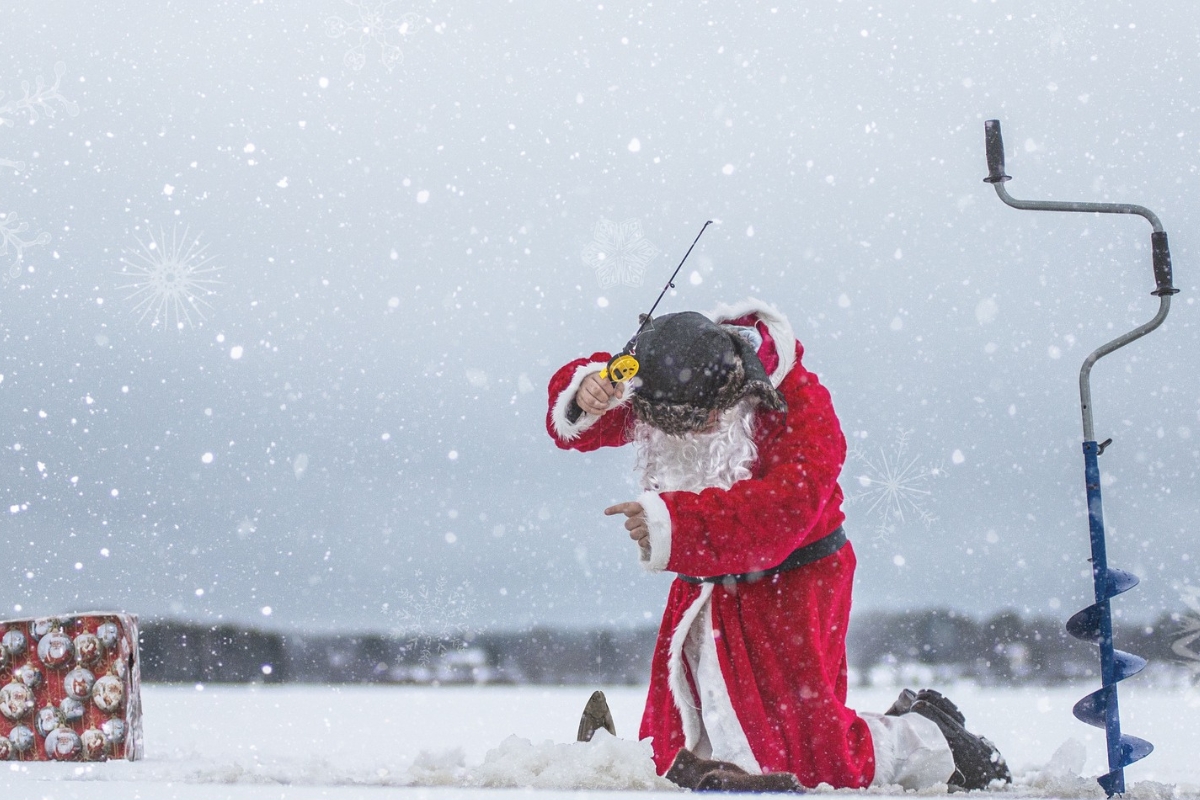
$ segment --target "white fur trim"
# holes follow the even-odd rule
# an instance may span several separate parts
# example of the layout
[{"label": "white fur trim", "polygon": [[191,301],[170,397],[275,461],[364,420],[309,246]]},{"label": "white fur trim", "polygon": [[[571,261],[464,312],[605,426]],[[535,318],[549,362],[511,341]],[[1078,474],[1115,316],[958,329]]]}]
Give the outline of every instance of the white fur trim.
[{"label": "white fur trim", "polygon": [[712,607],[710,601],[704,607],[694,623],[685,649],[700,698],[700,713],[711,752],[711,758],[734,763],[753,774],[761,774],[761,768],[754,755],[747,736],[736,714],[725,677],[719,662],[712,619]]},{"label": "white fur trim", "polygon": [[[601,417],[584,412],[574,424],[567,419],[567,410],[582,382],[588,375],[600,371],[607,366],[607,362],[591,362],[578,366],[568,386],[556,398],[552,412],[552,422],[556,435],[564,441],[573,441],[597,422]],[[609,405],[610,410],[628,402],[632,395],[631,386],[627,383],[622,397]]]},{"label": "white fur trim", "polygon": [[795,356],[796,338],[792,328],[786,317],[773,306],[754,298],[749,298],[734,304],[722,304],[706,315],[711,320],[719,324],[754,313],[765,324],[775,344],[780,365],[769,376],[773,385],[778,387],[795,364]]},{"label": "white fur trim", "polygon": [[665,570],[670,558],[671,550],[671,534],[672,526],[669,510],[658,493],[647,491],[637,498],[643,509],[647,520],[649,547],[641,550],[641,561],[644,568],[652,572],[661,572]]},{"label": "white fur trim", "polygon": [[698,616],[708,603],[713,591],[715,584],[705,583],[696,599],[684,613],[672,635],[669,649],[668,664],[668,682],[674,703],[680,715],[685,739],[685,747],[690,750],[694,749],[699,742],[703,733],[703,727],[700,712],[695,704],[692,690],[687,678],[683,655],[684,645],[690,631]]},{"label": "white fur trim", "polygon": [[897,785],[908,791],[919,791],[948,781],[955,771],[953,756],[947,741],[936,724],[916,713],[909,713],[898,716],[891,716],[859,711],[859,716],[866,722],[871,733],[876,767],[871,787]]}]

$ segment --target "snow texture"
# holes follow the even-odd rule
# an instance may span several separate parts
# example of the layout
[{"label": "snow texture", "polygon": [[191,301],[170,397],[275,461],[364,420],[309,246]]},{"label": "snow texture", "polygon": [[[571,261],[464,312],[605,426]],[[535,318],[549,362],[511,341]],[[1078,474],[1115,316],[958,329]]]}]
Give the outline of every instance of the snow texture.
[{"label": "snow texture", "polygon": [[[309,686],[271,687],[149,687],[144,687],[146,760],[97,764],[10,764],[0,768],[0,796],[17,800],[34,797],[115,799],[139,796],[159,798],[357,798],[370,786],[370,798],[468,797],[604,797],[616,791],[679,797],[679,792],[655,775],[647,744],[630,740],[639,722],[644,688],[606,687],[619,738],[600,733],[589,743],[573,742],[578,718],[592,687],[384,688]],[[964,709],[969,727],[995,740],[1014,771],[1014,786],[992,792],[1010,798],[1104,798],[1094,779],[1103,769],[1103,734],[1073,720],[1069,708],[1083,688],[987,689],[964,685],[943,688]],[[1200,771],[1193,756],[1200,744],[1198,726],[1182,724],[1200,709],[1198,690],[1121,686],[1125,727],[1156,742],[1156,753],[1125,771],[1131,800],[1200,799]],[[865,710],[885,708],[895,696],[895,689],[852,690],[850,704]],[[836,794],[902,795],[895,787]],[[920,794],[944,797],[944,789],[934,788]]]}]

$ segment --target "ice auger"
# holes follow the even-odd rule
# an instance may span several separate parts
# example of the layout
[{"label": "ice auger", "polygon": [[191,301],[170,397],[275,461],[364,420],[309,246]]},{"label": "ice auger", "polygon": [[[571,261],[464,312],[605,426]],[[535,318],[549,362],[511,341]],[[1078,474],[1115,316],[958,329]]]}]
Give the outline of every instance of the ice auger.
[{"label": "ice auger", "polygon": [[1079,720],[1106,730],[1109,771],[1097,780],[1109,797],[1125,791],[1123,768],[1147,756],[1154,748],[1150,742],[1121,733],[1116,683],[1140,672],[1148,662],[1142,657],[1114,649],[1110,599],[1136,586],[1139,578],[1128,572],[1107,567],[1098,457],[1113,440],[1096,443],[1093,426],[1090,375],[1093,366],[1101,358],[1158,328],[1169,314],[1171,296],[1179,291],[1172,286],[1172,269],[1167,237],[1157,216],[1145,207],[1127,204],[1017,200],[1009,195],[1003,184],[1011,179],[1005,172],[1005,157],[999,119],[985,121],[985,146],[989,174],[983,181],[991,183],[1000,199],[1008,205],[1021,210],[1069,211],[1091,213],[1131,214],[1142,216],[1152,225],[1151,247],[1156,288],[1151,295],[1159,297],[1159,309],[1154,318],[1094,350],[1083,362],[1079,379],[1084,438],[1083,445],[1095,602],[1072,616],[1065,627],[1073,637],[1099,645],[1102,687],[1076,703],[1072,712]]}]

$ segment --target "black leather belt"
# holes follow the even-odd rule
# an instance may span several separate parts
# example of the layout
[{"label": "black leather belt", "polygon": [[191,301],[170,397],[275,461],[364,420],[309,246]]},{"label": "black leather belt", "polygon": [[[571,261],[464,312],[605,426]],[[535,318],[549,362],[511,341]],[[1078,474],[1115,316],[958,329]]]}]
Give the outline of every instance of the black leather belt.
[{"label": "black leather belt", "polygon": [[681,580],[692,584],[709,583],[750,583],[812,563],[835,553],[847,543],[847,538],[843,527],[839,526],[835,531],[816,541],[795,550],[782,562],[774,567],[764,570],[738,574],[732,574],[704,577],[695,577],[682,574],[676,576]]}]

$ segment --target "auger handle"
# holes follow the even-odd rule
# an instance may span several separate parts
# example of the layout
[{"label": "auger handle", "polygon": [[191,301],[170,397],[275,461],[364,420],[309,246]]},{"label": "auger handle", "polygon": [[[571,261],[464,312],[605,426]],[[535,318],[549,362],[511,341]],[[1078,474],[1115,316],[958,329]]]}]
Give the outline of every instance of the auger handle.
[{"label": "auger handle", "polygon": [[1157,289],[1151,294],[1159,297],[1176,294],[1180,291],[1173,287],[1172,266],[1167,234],[1163,231],[1154,231],[1152,235],[1152,244],[1153,266]]},{"label": "auger handle", "polygon": [[573,425],[578,422],[583,413],[582,409],[577,403],[573,397],[569,402],[565,415],[568,421]]},{"label": "auger handle", "polygon": [[995,119],[985,121],[985,147],[989,174],[983,181],[994,184],[1006,182],[1012,178],[1005,173],[1005,156],[1000,121]]},{"label": "auger handle", "polygon": [[[614,386],[630,381],[639,371],[640,365],[636,358],[626,352],[622,352],[611,358],[607,365],[599,371],[600,379],[610,381]],[[566,413],[567,420],[572,424],[576,423],[584,412],[573,397],[569,402]]]}]

